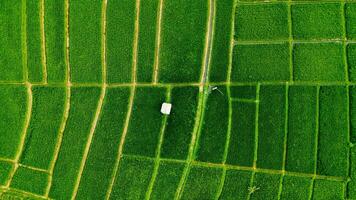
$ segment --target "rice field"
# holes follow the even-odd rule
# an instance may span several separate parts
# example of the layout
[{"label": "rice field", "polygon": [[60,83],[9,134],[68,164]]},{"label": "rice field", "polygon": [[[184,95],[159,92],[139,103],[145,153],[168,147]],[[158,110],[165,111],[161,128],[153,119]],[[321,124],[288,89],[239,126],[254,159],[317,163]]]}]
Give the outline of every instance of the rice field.
[{"label": "rice field", "polygon": [[[356,0],[276,0],[272,1],[252,0],[24,0],[1,0],[0,5],[0,199],[8,200],[13,199],[141,199],[174,200],[183,199],[210,200],[337,200],[356,199],[356,84]],[[162,102],[172,103],[172,111],[168,116],[160,112]]]}]

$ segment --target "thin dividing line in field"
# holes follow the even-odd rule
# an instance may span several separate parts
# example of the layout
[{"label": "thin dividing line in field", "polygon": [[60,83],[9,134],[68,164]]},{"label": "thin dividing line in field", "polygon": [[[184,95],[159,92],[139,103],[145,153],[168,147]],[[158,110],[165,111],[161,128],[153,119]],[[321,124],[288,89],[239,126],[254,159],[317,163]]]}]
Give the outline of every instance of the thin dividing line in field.
[{"label": "thin dividing line in field", "polygon": [[[144,199],[150,199],[154,184],[157,176],[160,163],[160,159],[162,143],[163,143],[166,125],[167,123],[168,115],[164,115],[162,121],[160,133],[159,142],[157,146],[156,153],[154,171],[153,169],[153,174],[150,181],[147,192],[146,193],[146,198]],[[167,102],[171,102],[171,88],[167,88],[166,101]]]},{"label": "thin dividing line in field", "polygon": [[204,53],[204,57],[202,65],[201,75],[199,89],[200,94],[199,97],[199,102],[197,108],[197,113],[195,121],[194,129],[193,130],[191,142],[189,146],[189,150],[187,159],[187,163],[183,171],[174,199],[176,200],[180,199],[183,192],[184,187],[190,171],[192,161],[196,151],[196,147],[198,144],[201,126],[201,122],[204,115],[205,95],[205,90],[207,86],[204,85],[208,82],[208,73],[210,61],[211,54],[213,30],[214,18],[214,0],[209,0],[208,3],[209,9],[207,21],[206,25],[207,27],[206,37],[206,41]]},{"label": "thin dividing line in field", "polygon": [[158,81],[159,63],[160,46],[161,40],[161,29],[163,6],[163,1],[165,0],[159,0],[158,21],[157,19],[157,23],[156,41],[155,56],[154,65],[153,78],[153,82],[155,85]]},{"label": "thin dividing line in field", "polygon": [[45,0],[41,0],[40,9],[40,21],[41,39],[41,53],[42,63],[43,77],[43,81],[46,85],[48,82],[47,68],[46,53],[46,46],[45,29],[44,25],[45,7]]},{"label": "thin dividing line in field", "polygon": [[[140,87],[176,87],[197,86],[197,87],[204,86],[254,86],[259,84],[262,85],[283,85],[287,84],[290,86],[356,86],[356,82],[332,81],[325,82],[317,81],[295,81],[291,82],[287,81],[264,81],[260,82],[211,82],[202,84],[197,82],[177,83],[159,83],[155,84],[151,83],[116,83],[106,84],[106,86],[110,88],[123,87],[131,87],[135,86]],[[38,83],[30,83],[34,86],[50,86],[63,87],[67,86],[74,87],[101,87],[103,83],[72,83],[52,83],[48,84]],[[0,81],[0,85],[26,85],[26,82],[16,82]],[[232,100],[239,100],[243,101],[245,99],[236,98],[232,98]]]},{"label": "thin dividing line in field", "polygon": [[89,134],[89,137],[85,148],[84,153],[80,167],[76,183],[75,184],[71,199],[73,200],[77,198],[76,197],[79,187],[84,169],[89,153],[92,142],[95,132],[100,116],[106,95],[107,86],[106,83],[106,29],[106,16],[107,4],[107,0],[103,0],[102,7],[102,21],[101,23],[102,31],[101,35],[102,39],[102,46],[101,50],[102,56],[102,79],[103,83],[101,87],[101,92],[97,108],[91,127]]},{"label": "thin dividing line in field", "polygon": [[[247,2],[249,1],[243,1],[239,0],[238,3],[241,5],[260,5],[273,4],[277,4],[284,3],[288,2],[288,0],[282,1],[273,1],[269,0],[263,1],[258,1],[258,0]],[[309,0],[305,0],[307,1],[295,1],[291,2],[292,5],[299,4],[325,4],[340,3],[340,1],[334,0],[329,0],[331,1],[325,0],[315,1]],[[352,3],[356,1],[348,0],[347,2],[348,2]]]},{"label": "thin dividing line in field", "polygon": [[280,179],[279,189],[278,196],[278,200],[279,198],[280,200],[283,187],[283,180],[285,175],[286,161],[287,152],[288,130],[288,124],[289,106],[289,85],[287,84],[285,88],[285,118],[284,131],[284,135],[283,152],[282,171],[282,173]]},{"label": "thin dividing line in field", "polygon": [[319,100],[320,94],[320,86],[317,87],[316,96],[316,116],[315,118],[316,122],[315,139],[315,143],[314,150],[315,148],[314,157],[314,171],[310,188],[309,193],[309,199],[312,199],[313,195],[313,192],[314,184],[317,174],[317,162],[318,156],[319,138],[319,114],[320,104]]},{"label": "thin dividing line in field", "polygon": [[[6,193],[8,192],[12,192],[17,193],[20,195],[23,195],[27,197],[31,197],[43,199],[49,199],[45,197],[37,194],[22,190],[13,188],[5,188],[2,186],[0,186],[0,190],[1,189],[4,191],[0,191],[0,198],[1,200],[1,197],[6,197]],[[4,193],[1,194],[1,192],[2,192]],[[11,193],[10,194],[11,196]]]},{"label": "thin dividing line in field", "polygon": [[[230,142],[231,133],[232,117],[232,101],[231,96],[230,87],[227,87],[228,104],[229,110],[229,115],[228,124],[226,141],[225,146],[223,160],[223,165],[225,165],[227,159]],[[216,195],[215,199],[218,200],[222,192],[226,176],[226,167],[223,168],[223,173],[221,179],[217,194]]]},{"label": "thin dividing line in field", "polygon": [[21,7],[21,37],[22,55],[23,74],[24,77],[23,78],[26,83],[27,83],[29,77],[28,72],[28,60],[27,55],[28,57],[27,40],[27,15],[26,0],[22,0],[21,3],[22,4]]},{"label": "thin dividing line in field", "polygon": [[27,108],[22,135],[20,141],[19,148],[16,155],[15,159],[14,168],[10,174],[9,179],[7,182],[6,186],[7,188],[9,187],[16,172],[20,164],[19,163],[21,156],[25,147],[25,142],[28,130],[30,123],[32,112],[33,98],[32,89],[32,85],[29,83],[26,84],[27,90]]},{"label": "thin dividing line in field", "polygon": [[14,166],[17,165],[20,167],[21,167],[33,170],[34,171],[42,172],[48,174],[48,171],[44,169],[39,168],[27,165],[15,162],[17,161],[15,160],[14,160],[6,158],[0,158],[0,159],[1,162],[5,162],[13,164]]},{"label": "thin dividing line in field", "polygon": [[277,44],[286,44],[291,43],[291,45],[296,44],[313,44],[332,43],[338,43],[343,44],[341,43],[351,44],[355,44],[356,42],[355,40],[349,40],[345,38],[337,38],[335,39],[315,39],[305,40],[291,39],[271,40],[234,40],[234,46],[237,45],[258,45]]},{"label": "thin dividing line in field", "polygon": [[65,20],[64,18],[65,24],[65,36],[66,50],[65,54],[66,72],[66,81],[65,85],[66,89],[66,98],[63,116],[56,145],[54,153],[54,157],[51,163],[50,162],[49,175],[50,173],[49,179],[45,193],[45,196],[47,199],[52,186],[53,177],[53,173],[56,163],[58,159],[59,153],[62,143],[63,139],[63,135],[67,124],[67,122],[69,115],[71,99],[71,90],[70,75],[69,48],[69,16],[69,0],[68,0],[66,1],[65,2]]},{"label": "thin dividing line in field", "polygon": [[228,70],[227,77],[226,81],[230,83],[231,79],[232,67],[233,54],[234,42],[235,26],[234,28],[235,20],[235,15],[237,3],[237,0],[234,0],[232,12],[232,14],[231,18],[232,18],[231,22],[231,26],[230,41],[229,59]]},{"label": "thin dividing line in field", "polygon": [[107,200],[110,198],[116,178],[118,174],[120,162],[123,155],[123,149],[126,138],[128,131],[130,121],[133,108],[134,98],[135,100],[136,84],[136,78],[137,56],[138,39],[139,27],[140,5],[140,0],[136,0],[136,13],[135,26],[134,39],[133,56],[132,77],[133,83],[131,86],[131,91],[129,99],[127,115],[126,116],[124,127],[122,133],[120,142],[117,155],[117,159],[116,159],[113,172],[111,177],[109,186],[106,193],[105,199]]},{"label": "thin dividing line in field", "polygon": [[294,75],[293,68],[293,43],[292,26],[292,20],[291,3],[293,1],[289,0],[288,1],[288,24],[289,36],[288,40],[289,44],[289,65],[290,77],[290,81],[293,82],[294,78],[293,73]]}]

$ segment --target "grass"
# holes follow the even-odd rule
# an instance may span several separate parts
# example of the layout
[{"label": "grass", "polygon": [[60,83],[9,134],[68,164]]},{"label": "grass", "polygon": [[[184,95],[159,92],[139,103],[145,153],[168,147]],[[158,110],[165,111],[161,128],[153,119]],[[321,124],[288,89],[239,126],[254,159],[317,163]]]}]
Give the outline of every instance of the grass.
[{"label": "grass", "polygon": [[223,160],[223,156],[226,143],[227,132],[228,128],[228,117],[229,119],[228,111],[228,98],[226,88],[220,87],[222,94],[215,90],[208,94],[208,98],[206,103],[204,117],[201,125],[200,136],[196,153],[196,160],[208,162],[221,163]]},{"label": "grass", "polygon": [[176,191],[178,187],[181,175],[182,175],[184,167],[184,165],[180,163],[161,161],[159,166],[159,170],[156,178],[154,184],[153,190],[151,195],[151,199],[157,199],[167,200],[174,199]]},{"label": "grass", "polygon": [[[286,89],[284,85],[279,86],[269,85],[262,85],[260,91],[260,98],[258,126],[258,147],[257,162],[257,166],[261,168],[276,169],[282,169],[283,161],[283,156],[284,152],[283,148],[285,137],[284,139],[285,127],[285,111],[286,107],[285,103],[286,93]],[[270,159],[271,156],[275,159]]]},{"label": "grass", "polygon": [[21,49],[22,49],[22,40],[23,36],[22,34],[23,30],[22,23],[22,13],[21,15],[22,3],[24,1],[18,1],[14,2],[11,0],[2,1],[1,5],[0,19],[12,19],[10,20],[1,20],[0,36],[0,47],[1,45],[0,54],[2,55],[0,59],[0,80],[9,81],[18,81],[23,79],[23,57]]},{"label": "grass", "polygon": [[[135,25],[134,27],[136,13],[135,9],[136,5],[135,1],[129,0],[125,0],[123,1],[109,1],[107,11],[107,58],[108,82],[113,83],[120,83],[131,82],[133,50],[134,35]],[[116,25],[120,23],[120,26]]]},{"label": "grass", "polygon": [[234,48],[232,66],[232,72],[231,77],[232,81],[243,82],[270,81],[285,81],[289,80],[290,69],[289,68],[289,47],[287,42],[282,44],[249,44],[247,45],[243,44],[239,44]]},{"label": "grass", "polygon": [[[203,52],[205,41],[206,24],[208,5],[208,1],[206,0],[200,1],[179,0],[175,1],[164,1],[163,8],[162,19],[161,42],[159,58],[159,73],[158,78],[159,82],[167,83],[172,82],[197,82],[200,77],[201,67],[203,60]],[[187,32],[183,32],[180,30],[191,30]]]},{"label": "grass", "polygon": [[320,3],[318,4],[299,4],[293,5],[291,9],[292,17],[292,21],[293,37],[296,39],[333,39],[342,38],[342,20],[341,3],[332,3],[324,4]]},{"label": "grass", "polygon": [[63,139],[62,143],[53,173],[53,180],[49,195],[52,198],[70,198],[77,178],[77,173],[78,173],[85,146],[86,145],[92,122],[98,102],[100,92],[100,88],[72,88],[71,103],[71,107],[65,131],[63,134]]},{"label": "grass", "polygon": [[19,125],[24,121],[26,112],[26,103],[27,96],[25,87],[19,86],[6,87],[2,86],[0,89],[0,104],[2,105],[2,109],[0,109],[0,118],[2,119],[0,122],[0,157],[5,158],[12,159],[16,157],[17,149],[20,144],[20,140],[22,133],[23,126]]},{"label": "grass", "polygon": [[203,196],[207,199],[213,199],[216,195],[218,187],[220,183],[220,178],[222,174],[222,170],[221,169],[213,168],[205,168],[197,166],[193,166],[190,171],[188,177],[186,184],[185,184],[183,192],[181,198],[184,199],[198,199]]},{"label": "grass", "polygon": [[165,100],[166,91],[165,88],[147,88],[141,87],[136,89],[136,92],[129,126],[124,148],[124,153],[131,155],[140,155],[145,156],[154,157],[155,155],[156,146],[158,145],[160,129],[161,129],[162,115],[156,110],[160,110],[162,102],[166,101]]},{"label": "grass", "polygon": [[95,133],[91,144],[89,153],[87,158],[76,198],[83,199],[92,198],[101,199],[105,198],[106,190],[110,183],[110,177],[114,169],[113,169],[117,156],[118,142],[121,137],[127,112],[127,108],[130,92],[128,88],[117,88],[113,89],[109,89],[106,95],[101,113]]},{"label": "grass", "polygon": [[65,79],[65,53],[66,49],[65,40],[65,32],[63,28],[65,23],[65,5],[64,1],[59,1],[45,0],[45,14],[44,19],[45,39],[46,49],[45,47],[46,57],[46,62],[48,77],[48,83],[64,83]]},{"label": "grass", "polygon": [[288,125],[287,152],[286,169],[290,171],[309,173],[313,173],[315,166],[315,145],[317,141],[316,134],[317,134],[316,127],[317,129],[316,115],[317,97],[316,99],[317,92],[317,88],[312,86],[291,86],[289,89],[289,102]]},{"label": "grass", "polygon": [[253,166],[255,145],[255,129],[256,107],[255,103],[245,102],[240,102],[236,101],[232,103],[232,125],[231,132],[229,149],[226,163],[230,164],[242,166]]},{"label": "grass", "polygon": [[291,176],[284,176],[283,179],[283,187],[280,200],[281,199],[286,200],[291,199],[300,200],[304,200],[309,198],[310,194],[309,188],[312,183],[312,179],[310,178],[299,177]]},{"label": "grass", "polygon": [[[23,0],[14,2],[2,0],[0,7],[0,199],[202,199],[267,199],[317,199],[356,199],[355,193],[356,91],[355,27],[356,3],[348,0],[333,1],[275,0],[271,1],[253,0],[203,0],[199,1],[179,0],[85,0],[75,1]],[[172,109],[169,115],[160,114],[162,102],[172,103]]]},{"label": "grass", "polygon": [[347,108],[347,91],[345,87],[337,86],[333,86],[329,87],[320,87],[320,109],[319,132],[319,139],[318,146],[319,152],[318,157],[317,170],[318,174],[334,176],[346,177],[348,172],[348,148],[348,122],[347,118],[348,113]]},{"label": "grass", "polygon": [[164,158],[183,159],[187,158],[189,147],[190,142],[192,135],[194,127],[195,119],[197,111],[198,97],[198,87],[178,87],[172,89],[171,96],[171,102],[173,106],[171,113],[168,118],[163,141],[162,146],[161,154],[160,156]]},{"label": "grass", "polygon": [[71,81],[79,83],[100,83],[101,81],[101,37],[97,37],[101,35],[101,0],[94,0],[96,1],[85,2],[77,1],[71,2],[69,23],[70,25],[70,45]]},{"label": "grass", "polygon": [[294,76],[296,81],[345,81],[345,68],[343,58],[343,47],[341,43],[321,43],[317,44],[295,44],[293,54]]},{"label": "grass", "polygon": [[[33,103],[32,112],[33,112],[29,127],[26,134],[24,149],[21,155],[20,163],[39,168],[44,169],[48,169],[53,155],[60,124],[63,114],[64,105],[65,97],[65,93],[64,88],[56,87],[33,87]],[[45,149],[41,146],[46,143],[46,147]]]},{"label": "grass", "polygon": [[245,171],[227,170],[226,172],[226,176],[222,192],[220,196],[220,199],[233,200],[244,200],[247,198],[248,194],[248,190],[250,183],[250,181],[252,174],[251,172]]},{"label": "grass", "polygon": [[269,4],[265,5],[261,4],[253,5],[239,5],[236,7],[235,24],[235,39],[239,41],[240,40],[269,40],[288,39],[289,35],[288,30],[288,9],[286,3],[276,3],[274,4]]}]

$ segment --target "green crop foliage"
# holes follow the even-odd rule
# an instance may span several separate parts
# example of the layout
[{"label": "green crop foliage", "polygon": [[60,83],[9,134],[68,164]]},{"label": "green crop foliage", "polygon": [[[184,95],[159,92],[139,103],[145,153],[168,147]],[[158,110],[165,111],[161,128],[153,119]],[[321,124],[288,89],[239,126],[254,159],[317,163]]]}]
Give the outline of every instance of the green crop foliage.
[{"label": "green crop foliage", "polygon": [[[175,1],[164,1],[164,9],[162,15],[162,26],[161,47],[159,57],[159,66],[160,70],[159,77],[160,82],[197,82],[200,78],[201,68],[203,61],[203,56],[205,41],[206,23],[205,23],[207,16],[208,1],[206,0],[197,1],[183,0],[179,0]],[[181,31],[183,30],[191,30],[189,31]]]},{"label": "green crop foliage", "polygon": [[288,8],[286,3],[274,3],[274,4],[238,5],[236,9],[235,24],[235,40],[269,40],[288,39],[289,35],[288,20]]},{"label": "green crop foliage", "polygon": [[[261,168],[276,169],[281,169],[283,160],[283,149],[285,137],[285,126],[286,92],[286,87],[283,85],[262,85],[260,91],[259,113],[258,120],[258,145],[257,162],[257,166]],[[272,157],[275,159],[270,159]]]},{"label": "green crop foliage", "polygon": [[19,167],[16,172],[11,183],[11,187],[14,188],[30,192],[36,194],[42,195],[45,193],[46,187],[48,183],[48,174],[41,172],[22,167]]},{"label": "green crop foliage", "polygon": [[345,199],[344,192],[344,184],[341,182],[332,181],[326,180],[315,180],[314,184],[313,193],[313,200],[326,199],[341,200]]},{"label": "green crop foliage", "polygon": [[306,44],[295,44],[293,52],[293,56],[294,76],[296,81],[345,81],[345,66],[343,58],[344,56],[343,47],[341,43],[326,43],[310,44],[304,43]]},{"label": "green crop foliage", "polygon": [[154,157],[159,140],[161,127],[162,123],[162,115],[159,111],[163,102],[165,102],[166,96],[166,88],[151,88],[141,87],[136,89],[136,93],[132,110],[132,114],[127,134],[124,150],[124,154],[137,155],[143,155],[147,156]]},{"label": "green crop foliage", "polygon": [[112,1],[108,2],[109,5],[107,9],[107,58],[108,82],[113,83],[120,83],[131,82],[133,51],[134,40],[135,22],[134,24],[136,13],[135,8],[136,4],[135,1],[129,0],[124,0],[122,1]]},{"label": "green crop foliage", "polygon": [[283,179],[283,186],[281,195],[281,199],[286,200],[291,199],[300,200],[304,200],[309,198],[310,194],[309,195],[311,185],[312,183],[312,179],[310,178],[301,177],[289,176],[284,176]]},{"label": "green crop foliage", "polygon": [[252,174],[252,173],[247,171],[227,170],[224,184],[222,192],[220,198],[226,200],[244,200],[247,198],[248,194],[248,189],[250,186],[250,181]]},{"label": "green crop foliage", "polygon": [[310,40],[317,39],[341,39],[343,36],[342,14],[341,3],[329,3],[327,4],[315,3],[313,4],[300,4],[292,5],[291,11],[292,15],[292,21],[293,37],[296,39],[306,39]]},{"label": "green crop foliage", "polygon": [[27,100],[26,88],[21,86],[14,86],[10,87],[0,86],[0,103],[2,107],[0,110],[0,118],[4,120],[0,120],[0,157],[5,158],[13,159],[15,157],[20,141],[20,139],[23,133],[23,127],[22,122],[24,121],[26,112]]},{"label": "green crop foliage", "polygon": [[289,60],[289,47],[287,42],[282,44],[269,44],[239,45],[235,46],[233,54],[233,58],[231,79],[234,81],[243,82],[271,81],[285,81],[289,80],[290,73]]},{"label": "green crop foliage", "polygon": [[180,180],[183,173],[184,168],[184,164],[178,163],[169,162],[161,161],[159,165],[158,173],[152,190],[151,199],[163,200],[167,200],[174,199]]},{"label": "green crop foliage", "polygon": [[255,142],[255,138],[256,104],[248,102],[240,102],[236,101],[232,103],[232,123],[229,148],[227,159],[227,164],[233,164],[241,166],[252,166],[254,160]]},{"label": "green crop foliage", "polygon": [[153,168],[154,163],[152,161],[148,160],[127,157],[123,157],[120,165],[118,175],[115,180],[112,193],[110,199],[144,199],[152,174]]},{"label": "green crop foliage", "polygon": [[75,1],[71,2],[70,11],[71,14],[69,19],[70,27],[70,48],[71,78],[72,82],[85,83],[96,83],[101,82],[101,72],[102,74],[101,65],[101,38],[97,36],[101,34],[101,9],[102,1],[98,0],[92,1]]},{"label": "green crop foliage", "polygon": [[289,95],[288,99],[289,103],[288,122],[287,152],[286,168],[288,171],[292,171],[308,173],[313,173],[315,168],[315,162],[316,151],[315,147],[317,140],[316,136],[317,132],[316,128],[317,118],[316,120],[317,104],[317,88],[310,86],[290,86],[289,89]]},{"label": "green crop foliage", "polygon": [[208,199],[213,199],[216,195],[218,187],[220,183],[220,179],[222,174],[222,169],[214,168],[206,168],[197,166],[193,166],[190,170],[189,174],[186,181],[182,195],[182,199],[198,199],[203,196]]},{"label": "green crop foliage", "polygon": [[[26,199],[30,200],[65,199],[186,200],[354,200],[356,196],[356,0],[98,0],[0,0],[0,200]],[[162,114],[162,103],[171,103],[170,114]]]},{"label": "green crop foliage", "polygon": [[[24,149],[21,156],[20,163],[39,168],[44,169],[48,169],[50,163],[53,155],[56,143],[63,114],[65,97],[65,92],[64,88],[60,87],[33,87],[33,98],[32,115],[31,119],[30,124],[27,131]],[[47,148],[45,149],[41,146],[45,144]]]}]

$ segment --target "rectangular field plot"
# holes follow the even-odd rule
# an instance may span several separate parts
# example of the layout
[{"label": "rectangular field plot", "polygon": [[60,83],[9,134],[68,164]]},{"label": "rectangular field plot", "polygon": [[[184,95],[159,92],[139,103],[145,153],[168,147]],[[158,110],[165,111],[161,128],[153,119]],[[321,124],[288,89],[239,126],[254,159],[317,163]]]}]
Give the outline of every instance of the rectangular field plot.
[{"label": "rectangular field plot", "polygon": [[80,199],[88,199],[92,198],[97,199],[101,199],[105,198],[106,190],[109,186],[117,157],[121,136],[123,130],[128,108],[130,92],[128,88],[114,88],[108,90],[104,102],[96,129],[92,141],[87,159],[85,163],[85,167],[82,176],[78,192],[76,197]]},{"label": "rectangular field plot", "polygon": [[119,168],[118,175],[116,178],[110,198],[111,199],[145,199],[146,192],[150,182],[154,166],[153,161],[149,160],[133,158],[128,157],[124,156],[121,161]]},{"label": "rectangular field plot", "polygon": [[46,63],[48,79],[48,83],[63,83],[65,79],[66,74],[65,69],[66,68],[65,61],[66,44],[65,41],[65,21],[65,1],[61,1],[45,0],[45,6],[44,27],[45,27]]},{"label": "rectangular field plot", "polygon": [[346,177],[348,169],[348,146],[349,148],[348,139],[349,135],[348,130],[348,109],[347,91],[346,87],[338,86],[326,86],[320,88],[320,106],[319,131],[318,154],[317,173],[323,175]]},{"label": "rectangular field plot", "polygon": [[146,87],[140,87],[136,89],[132,111],[127,134],[124,147],[124,153],[132,155],[140,155],[154,157],[157,145],[158,145],[163,116],[160,112],[161,105],[166,99],[166,88],[156,87],[152,88]]},{"label": "rectangular field plot", "polygon": [[230,92],[231,98],[242,99],[249,99],[253,100],[256,99],[256,86],[254,85],[250,85],[252,86],[230,86]]},{"label": "rectangular field plot", "polygon": [[159,166],[158,173],[155,180],[150,199],[157,200],[169,200],[174,199],[180,181],[182,176],[185,165],[181,163],[177,163],[161,161]]},{"label": "rectangular field plot", "polygon": [[23,80],[23,67],[22,59],[24,59],[22,55],[22,42],[24,30],[23,31],[24,27],[22,27],[22,9],[26,7],[22,5],[22,1],[4,0],[1,2],[0,15],[0,56],[0,81],[19,81]]},{"label": "rectangular field plot", "polygon": [[199,82],[200,74],[202,68],[205,40],[208,9],[208,1],[203,1],[178,0],[174,1],[164,1],[162,17],[161,40],[159,59],[159,82]]},{"label": "rectangular field plot", "polygon": [[[139,26],[138,40],[137,59],[137,82],[151,82],[152,80],[155,61],[155,49],[159,47],[156,46],[156,35],[158,15],[159,15],[158,10],[160,0],[141,0],[140,3]],[[126,12],[131,11],[127,10]]]},{"label": "rectangular field plot", "polygon": [[256,103],[244,102],[232,101],[232,116],[231,123],[232,123],[229,148],[226,162],[229,164],[233,164],[241,166],[253,166],[255,146],[255,132],[256,110]]},{"label": "rectangular field plot", "polygon": [[347,194],[350,199],[356,199],[356,148],[354,147],[352,147],[350,151],[351,155],[350,159],[351,163],[350,162],[351,166],[350,175],[351,180],[348,184],[348,189],[347,187],[348,194]]},{"label": "rectangular field plot", "polygon": [[209,80],[212,82],[221,82],[226,81],[230,57],[230,49],[232,44],[231,41],[233,36],[232,29],[233,24],[232,24],[235,8],[234,1],[215,1],[215,17],[214,32],[212,48],[211,57],[211,61],[209,69]]},{"label": "rectangular field plot", "polygon": [[286,3],[276,3],[272,4],[268,4],[246,5],[239,5],[236,7],[235,26],[235,40],[269,40],[288,39],[289,35],[288,18],[288,7]]},{"label": "rectangular field plot", "polygon": [[315,200],[326,199],[339,200],[343,200],[345,199],[344,192],[345,194],[344,187],[344,183],[335,181],[327,180],[319,179],[321,180],[315,180],[314,184],[313,193],[312,199]]},{"label": "rectangular field plot", "polygon": [[293,53],[293,57],[294,75],[296,81],[320,81],[318,82],[327,81],[345,81],[345,65],[343,57],[344,56],[343,47],[342,43],[302,43],[294,45]]},{"label": "rectangular field plot", "polygon": [[168,117],[163,140],[161,153],[161,157],[167,158],[182,159],[186,159],[188,152],[191,139],[196,121],[196,117],[199,93],[198,87],[177,87],[172,89],[171,94],[171,102],[173,106],[171,113]]},{"label": "rectangular field plot", "polygon": [[62,118],[64,112],[65,92],[64,87],[33,87],[33,102],[31,120],[26,135],[25,145],[20,159],[20,163],[39,168],[44,169],[48,169],[53,156],[54,151],[56,144],[60,126]]},{"label": "rectangular field plot", "polygon": [[39,82],[43,81],[43,72],[42,57],[41,55],[42,51],[41,47],[42,43],[40,19],[41,0],[31,0],[26,2],[26,17],[27,29],[26,31],[27,35],[26,40],[27,38],[27,62],[29,81],[32,82]]},{"label": "rectangular field plot", "polygon": [[216,90],[214,90],[204,98],[207,98],[201,126],[200,135],[197,148],[196,155],[196,160],[209,162],[220,163],[223,161],[224,152],[226,143],[227,132],[228,128],[229,112],[229,99],[227,95],[226,87],[219,87],[220,92]]},{"label": "rectangular field plot", "polygon": [[227,170],[222,192],[219,199],[226,200],[246,200],[249,192],[248,189],[250,186],[250,181],[252,176],[252,172],[247,171]]},{"label": "rectangular field plot", "polygon": [[[133,53],[134,40],[135,28],[135,18],[137,14],[135,10],[136,4],[136,0],[123,0],[119,1],[108,1],[107,10],[107,62],[108,82],[113,83],[126,83],[132,81]],[[143,4],[147,4],[147,0],[146,2],[142,1]]]},{"label": "rectangular field plot", "polygon": [[347,47],[347,56],[348,68],[349,77],[348,77],[350,81],[356,81],[356,49],[356,44],[348,44]]},{"label": "rectangular field plot", "polygon": [[312,4],[296,4],[291,6],[293,37],[296,39],[307,39],[311,40],[316,39],[333,39],[342,38],[342,17],[341,3],[318,3]]},{"label": "rectangular field plot", "polygon": [[233,54],[232,69],[231,80],[235,82],[247,82],[270,81],[288,81],[290,77],[290,64],[289,43],[282,43],[280,44],[239,44],[234,47]]},{"label": "rectangular field plot", "polygon": [[221,180],[222,173],[222,169],[216,168],[210,168],[197,166],[193,166],[190,170],[190,171],[183,189],[181,197],[183,199],[214,199],[217,195],[218,190]]},{"label": "rectangular field plot", "polygon": [[356,37],[356,4],[352,3],[349,3],[345,5],[345,12],[346,28],[347,38],[351,39],[355,39]]},{"label": "rectangular field plot", "polygon": [[349,106],[350,118],[350,142],[354,144],[355,142],[356,144],[356,86],[349,86],[349,100],[350,108]]},{"label": "rectangular field plot", "polygon": [[52,186],[49,195],[52,198],[57,199],[61,198],[66,199],[70,199],[78,175],[79,169],[84,151],[88,138],[100,95],[100,88],[88,87],[84,87],[80,88],[72,87],[71,92],[71,101],[69,114],[64,132],[60,150],[58,156],[57,162],[53,171],[53,177]]},{"label": "rectangular field plot", "polygon": [[24,125],[25,121],[26,109],[28,103],[27,98],[26,88],[22,86],[0,86],[0,103],[1,107],[0,112],[0,157],[3,158],[14,159],[18,150],[23,132]]},{"label": "rectangular field plot", "polygon": [[256,189],[259,188],[258,190],[250,194],[250,199],[253,200],[277,199],[278,199],[279,191],[280,179],[280,175],[276,174],[258,173],[257,172],[254,176],[254,180],[252,184],[252,188],[255,186]]},{"label": "rectangular field plot", "polygon": [[[14,164],[13,164],[9,162],[4,161],[0,161],[0,187],[2,184],[2,186],[6,185],[10,178],[10,174],[14,169]],[[0,196],[1,198],[1,194]]]},{"label": "rectangular field plot", "polygon": [[309,199],[310,194],[310,188],[312,183],[312,179],[310,178],[301,177],[293,176],[288,176],[288,175],[283,177],[283,182],[281,196],[280,200],[291,200],[289,199],[298,200],[304,200]]},{"label": "rectangular field plot", "polygon": [[260,89],[260,99],[258,125],[258,146],[257,165],[259,168],[278,169],[282,169],[284,149],[285,131],[285,122],[286,114],[285,116],[286,103],[285,105],[286,97],[286,87],[283,85],[262,85]]},{"label": "rectangular field plot", "polygon": [[313,174],[315,169],[316,159],[315,161],[316,155],[317,129],[316,125],[317,121],[317,88],[312,86],[289,86],[289,93],[288,128],[287,147],[286,166],[286,170],[290,171],[308,173]]},{"label": "rectangular field plot", "polygon": [[102,4],[102,0],[94,0],[85,2],[77,1],[70,2],[70,14],[69,23],[70,31],[69,29],[70,37],[70,50],[71,78],[72,82],[79,83],[96,83],[101,82],[102,73],[101,66],[101,38]]},{"label": "rectangular field plot", "polygon": [[43,172],[33,170],[28,168],[20,167],[19,167],[16,172],[12,180],[10,187],[13,188],[26,191],[32,193],[40,195],[44,195],[48,182],[48,174],[47,174]]}]

